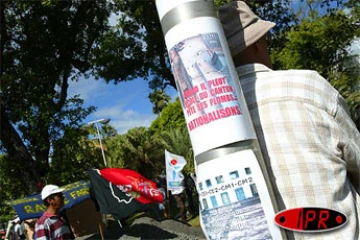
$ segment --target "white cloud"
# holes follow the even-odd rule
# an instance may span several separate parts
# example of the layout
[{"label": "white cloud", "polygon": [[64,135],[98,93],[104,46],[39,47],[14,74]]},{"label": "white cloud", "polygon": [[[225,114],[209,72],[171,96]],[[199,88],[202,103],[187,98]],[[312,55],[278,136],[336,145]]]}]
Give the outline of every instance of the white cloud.
[{"label": "white cloud", "polygon": [[131,83],[122,83],[118,85],[108,84],[101,80],[96,81],[92,78],[88,79],[81,79],[77,82],[71,82],[68,93],[69,98],[70,97],[80,93],[80,98],[84,99],[86,106],[92,105],[97,107],[97,111],[93,113],[84,121],[87,122],[94,121],[100,119],[111,119],[109,124],[115,128],[119,134],[126,133],[129,129],[142,126],[149,127],[151,123],[157,116],[157,115],[151,113],[151,105],[149,102],[145,112],[144,107],[144,101],[147,102],[147,92],[142,88],[132,88],[130,92],[126,86],[124,86]]},{"label": "white cloud", "polygon": [[118,134],[122,134],[127,132],[131,128],[143,126],[148,127],[151,123],[157,116],[153,114],[146,114],[133,110],[123,110],[123,104],[119,103],[119,104],[108,107],[102,108],[98,111],[93,114],[93,117],[97,119],[104,118],[108,118],[112,120],[108,123],[117,130]]},{"label": "white cloud", "polygon": [[118,133],[118,134],[122,134],[127,132],[130,129],[136,127],[145,126],[143,127],[148,127],[152,124],[151,123],[156,117],[155,115],[145,114],[137,114],[133,119],[129,120],[116,120],[111,122],[111,125],[114,126]]},{"label": "white cloud", "polygon": [[102,95],[103,95],[104,91],[101,90],[105,88],[105,87],[104,83],[99,80],[95,81],[92,77],[88,79],[81,78],[78,82],[72,81],[69,83],[68,96],[68,97],[72,97],[75,95],[80,94],[80,98],[81,98],[86,102],[88,102]]},{"label": "white cloud", "polygon": [[360,38],[357,38],[353,40],[350,46],[349,51],[352,54],[356,55],[360,55]]},{"label": "white cloud", "polygon": [[109,18],[109,22],[110,26],[115,26],[118,22],[119,15],[114,13],[111,13],[110,17]]}]

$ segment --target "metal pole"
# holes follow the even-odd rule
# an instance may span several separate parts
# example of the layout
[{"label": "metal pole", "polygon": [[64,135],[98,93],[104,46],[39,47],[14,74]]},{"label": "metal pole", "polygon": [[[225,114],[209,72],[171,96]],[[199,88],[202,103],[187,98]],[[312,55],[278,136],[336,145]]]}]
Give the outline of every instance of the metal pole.
[{"label": "metal pole", "polygon": [[95,122],[95,125],[96,127],[99,140],[102,153],[104,164],[106,168],[107,166],[107,164],[104,151],[103,148],[100,134],[97,122]]}]

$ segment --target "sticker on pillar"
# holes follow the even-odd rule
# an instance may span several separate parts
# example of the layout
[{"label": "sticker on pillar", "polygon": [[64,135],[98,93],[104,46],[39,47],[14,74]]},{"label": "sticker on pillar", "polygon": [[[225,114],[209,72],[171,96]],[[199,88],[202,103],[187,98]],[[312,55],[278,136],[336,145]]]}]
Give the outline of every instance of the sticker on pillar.
[{"label": "sticker on pillar", "polygon": [[204,187],[199,191],[199,195],[201,211],[201,220],[204,225],[204,231],[209,239],[272,239],[255,181],[254,181],[251,167],[245,167],[230,171],[226,171],[221,168],[217,169],[218,175],[213,178],[198,181]]}]

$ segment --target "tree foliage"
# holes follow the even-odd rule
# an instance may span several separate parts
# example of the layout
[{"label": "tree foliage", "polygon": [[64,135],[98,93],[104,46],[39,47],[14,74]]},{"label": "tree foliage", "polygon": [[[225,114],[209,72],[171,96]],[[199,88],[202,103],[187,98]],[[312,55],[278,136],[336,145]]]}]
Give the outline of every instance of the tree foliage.
[{"label": "tree foliage", "polygon": [[[82,122],[95,108],[83,108],[83,101],[77,96],[69,98],[67,92],[70,82],[89,75],[93,75],[110,83],[118,83],[139,78],[149,81],[149,86],[154,92],[148,95],[154,105],[153,111],[160,114],[148,130],[142,127],[132,129],[126,134],[120,135],[109,125],[103,126],[102,132],[108,166],[132,168],[152,179],[164,168],[164,148],[183,156],[192,164],[193,158],[180,101],[168,103],[169,99],[163,91],[168,85],[176,87],[155,6],[154,1],[132,1],[128,0],[102,1],[24,1],[0,1],[0,79],[1,89],[0,94],[1,126],[0,131],[1,149],[6,155],[0,157],[1,204],[6,199],[16,198],[38,190],[36,185],[44,175],[49,181],[61,185],[85,177],[86,167],[103,167],[103,160],[97,139],[89,139],[90,131],[79,128]],[[359,126],[359,65],[347,52],[348,44],[359,35],[360,4],[359,0],[321,0],[301,1],[303,8],[296,12],[291,10],[292,0],[265,1],[247,0],[248,5],[262,18],[277,23],[270,36],[273,61],[277,69],[294,68],[310,68],[318,71],[332,83],[345,97]],[[108,20],[111,13],[119,17],[117,25],[111,28]],[[0,216],[8,216],[9,208],[1,205]],[[216,6],[221,5],[230,0],[216,0]]]},{"label": "tree foliage", "polygon": [[149,98],[150,100],[153,104],[153,113],[158,114],[167,106],[171,99],[170,96],[167,95],[164,90],[154,90],[153,92],[149,94]]},{"label": "tree foliage", "polygon": [[104,163],[100,147],[97,139],[92,140],[88,138],[89,132],[85,129],[69,128],[64,133],[63,137],[54,143],[54,152],[50,164],[50,169],[46,176],[47,182],[50,183],[62,186],[76,181],[88,179],[87,170],[90,168],[104,168]]},{"label": "tree foliage", "polygon": [[182,156],[186,159],[187,163],[182,172],[187,174],[191,172],[194,168],[194,155],[190,138],[188,131],[186,127],[183,126],[178,128],[174,128],[168,131],[165,131],[161,132],[161,136],[164,142],[164,145],[165,149],[172,153]]},{"label": "tree foliage", "polygon": [[110,10],[109,3],[102,1],[51,1],[46,3],[38,1],[1,1],[0,15],[1,19],[1,44],[0,48],[1,70],[1,125],[1,142],[11,160],[18,162],[21,176],[27,180],[28,189],[35,190],[36,182],[50,170],[49,162],[50,152],[54,142],[60,139],[67,127],[78,127],[80,122],[95,108],[81,108],[82,100],[76,97],[72,98],[67,98],[67,92],[70,80],[77,80],[84,73],[92,68],[93,60],[93,48],[101,34],[106,31]]},{"label": "tree foliage", "polygon": [[[278,68],[285,69],[309,69],[316,70],[334,86],[343,96],[346,100],[350,108],[353,119],[358,125],[360,129],[358,110],[360,107],[360,95],[359,88],[360,84],[359,71],[359,60],[354,61],[354,59],[349,52],[349,46],[355,38],[360,36],[359,19],[350,14],[347,14],[342,10],[332,7],[325,15],[315,11],[311,10],[308,17],[302,20],[300,24],[294,27],[293,30],[286,34],[287,40],[283,49],[272,52],[272,57]],[[360,7],[359,5],[351,9],[354,11]],[[313,10],[313,5],[309,3],[309,8]],[[319,4],[324,4],[325,1],[318,1]]]},{"label": "tree foliage", "polygon": [[23,179],[19,175],[18,167],[15,161],[10,161],[6,155],[0,155],[0,222],[5,222],[14,218],[15,212],[11,207],[5,204],[5,200],[10,200],[20,198],[27,194],[26,184]]},{"label": "tree foliage", "polygon": [[187,128],[180,100],[177,99],[173,102],[168,104],[163,110],[160,114],[152,123],[149,129],[150,132],[155,135],[159,135],[163,142],[164,148],[165,149],[175,154],[183,156],[187,160],[187,164],[185,167],[184,172],[189,173],[194,167],[194,156],[191,143],[190,137]]},{"label": "tree foliage", "polygon": [[125,165],[125,160],[126,160],[125,156],[125,152],[122,147],[126,144],[127,138],[126,139],[126,134],[120,134],[122,135],[117,135],[108,139],[107,139],[106,143],[108,147],[107,156],[108,167],[117,168],[123,168]]},{"label": "tree foliage", "polygon": [[108,81],[123,81],[132,80],[136,78],[142,78],[149,81],[150,89],[162,89],[168,85],[175,87],[175,83],[174,78],[171,72],[170,65],[163,36],[155,6],[155,1],[142,1],[120,0],[115,0],[115,5],[120,13],[117,26],[103,36],[100,46],[96,52],[97,71],[100,77]]},{"label": "tree foliage", "polygon": [[172,129],[182,128],[186,128],[186,123],[182,108],[181,103],[179,99],[177,99],[177,100],[171,103],[169,103],[167,107],[165,107],[158,117],[151,123],[150,130],[151,131],[157,132],[168,131]]},{"label": "tree foliage", "polygon": [[124,162],[124,167],[127,168],[133,169],[137,171],[146,177],[153,179],[160,173],[164,166],[164,147],[162,142],[158,135],[154,135],[149,132],[145,127],[140,127],[131,129],[125,134],[126,140],[122,143],[121,148],[123,152]]},{"label": "tree foliage", "polygon": [[292,31],[287,34],[288,40],[285,46],[277,55],[282,67],[286,69],[296,68],[297,69],[310,69],[318,71],[323,77],[328,78],[330,74],[348,56],[348,50],[347,48],[355,36],[359,36],[359,29],[355,27],[352,19],[348,17],[342,12],[339,12],[327,15],[322,17],[316,16],[312,19],[305,19],[296,27],[296,31]]}]

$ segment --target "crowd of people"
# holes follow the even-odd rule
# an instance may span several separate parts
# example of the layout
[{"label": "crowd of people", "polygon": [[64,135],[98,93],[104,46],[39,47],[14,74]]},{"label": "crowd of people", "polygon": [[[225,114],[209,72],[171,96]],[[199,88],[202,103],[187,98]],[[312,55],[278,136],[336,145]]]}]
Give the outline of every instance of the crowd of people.
[{"label": "crowd of people", "polygon": [[5,236],[3,236],[3,239],[10,240],[23,240],[27,239],[27,234],[34,231],[35,224],[35,220],[27,220],[21,221],[19,217],[17,217],[8,223],[10,224],[8,227],[6,232],[5,230]]},{"label": "crowd of people", "polygon": [[[165,200],[163,204],[159,204],[159,210],[161,215],[160,219],[172,218],[179,219],[185,222],[189,217],[193,217],[197,215],[198,211],[195,202],[197,195],[194,179],[190,175],[185,177],[182,183],[183,187],[183,190],[177,191],[169,191],[166,193],[167,189],[166,182],[166,178],[165,174],[160,174],[156,181],[159,190],[160,190],[164,193],[163,195]],[[170,213],[173,206],[176,206],[177,213]]]}]

